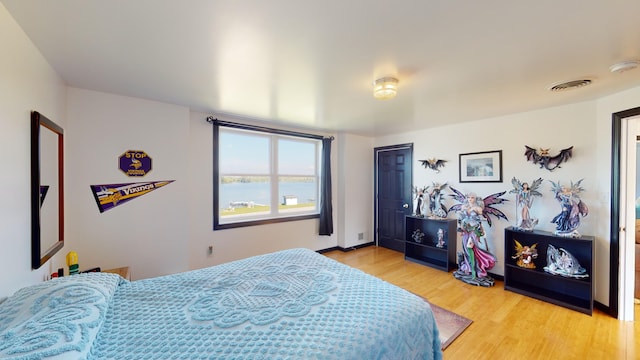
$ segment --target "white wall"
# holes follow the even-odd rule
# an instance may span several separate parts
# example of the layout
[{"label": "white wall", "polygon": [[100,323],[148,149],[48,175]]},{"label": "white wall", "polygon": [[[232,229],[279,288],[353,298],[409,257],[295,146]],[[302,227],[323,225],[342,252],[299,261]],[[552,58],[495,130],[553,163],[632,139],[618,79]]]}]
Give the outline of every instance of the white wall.
[{"label": "white wall", "polygon": [[[512,178],[530,182],[540,177],[544,179],[541,189],[544,197],[535,199],[531,212],[532,217],[538,218],[540,222],[536,229],[554,231],[556,226],[549,221],[561,211],[559,204],[554,198],[549,180],[566,184],[583,179],[582,185],[585,189],[581,196],[590,209],[589,215],[583,219],[579,231],[585,235],[597,235],[596,246],[609,240],[596,230],[608,223],[608,200],[602,190],[601,177],[597,175],[595,163],[597,149],[594,145],[602,134],[596,132],[597,115],[595,102],[580,103],[460,124],[375,138],[375,147],[414,142],[414,186],[428,186],[435,182],[446,183],[464,193],[473,191],[482,197],[498,192],[507,191],[502,197],[509,201],[495,207],[506,214],[510,221],[492,219],[493,227],[485,226],[491,251],[499,260],[492,272],[499,275],[504,275],[504,258],[513,254],[505,254],[504,227],[515,225],[515,195],[508,192],[513,188],[511,182]],[[503,171],[503,183],[459,183],[458,154],[502,149]],[[551,148],[551,154],[573,145],[573,157],[560,168],[551,172],[527,161],[524,155],[525,146]],[[418,160],[436,157],[448,161],[440,173],[422,167]],[[606,268],[599,266],[609,254],[596,253],[598,273],[608,273],[608,261]],[[608,299],[608,284],[605,292],[599,290],[597,300],[606,303]],[[455,200],[448,196],[447,209],[455,204]],[[455,218],[455,214],[450,214],[449,218]],[[448,195],[453,192],[447,188]],[[604,172],[609,173],[608,166]]]},{"label": "white wall", "polygon": [[[212,231],[212,126],[205,121],[206,114],[192,112],[183,107],[140,99],[68,87],[66,143],[66,237],[67,241],[63,253],[77,251],[81,270],[93,267],[108,268],[130,266],[133,280],[209,266],[253,255],[295,247],[304,247],[316,250],[337,246],[339,209],[334,208],[334,236],[318,236],[318,219],[216,231]],[[171,184],[100,214],[89,185],[124,183],[161,180],[176,180]],[[144,150],[153,160],[153,169],[144,178],[128,177],[118,169],[118,157],[128,150]],[[337,156],[335,150],[332,157],[334,205],[337,201]],[[210,245],[214,247],[213,255],[208,255],[207,249]],[[362,215],[367,228],[367,215]],[[23,256],[26,264],[30,256]],[[28,131],[28,116],[25,125]],[[27,242],[25,250],[30,250]],[[25,170],[28,177],[28,165]]]},{"label": "white wall", "polygon": [[[107,268],[130,266],[132,278],[137,279],[188,270],[188,202],[190,193],[188,167],[191,155],[188,148],[189,132],[189,110],[183,107],[139,99],[74,88],[68,88],[68,121],[66,165],[67,171],[66,191],[68,202],[66,210],[68,244],[64,249],[78,252],[80,270],[95,267]],[[126,183],[163,180],[175,180],[174,182],[100,214],[89,185]],[[128,150],[144,150],[152,159],[152,170],[143,177],[129,177],[119,169],[118,157]]]},{"label": "white wall", "polygon": [[[337,245],[345,249],[374,241],[373,222],[373,201],[374,197],[373,190],[373,138],[347,134],[340,134],[337,139],[339,144],[338,155],[338,168],[341,175],[338,182],[339,193],[337,206],[340,210],[340,216],[338,221],[340,234]],[[362,240],[359,240],[358,234],[363,234]]]},{"label": "white wall", "polygon": [[36,271],[32,271],[30,260],[31,254],[30,185],[30,111],[37,110],[66,130],[65,105],[65,84],[49,65],[9,14],[4,6],[0,3],[0,41],[2,45],[2,55],[0,59],[0,125],[0,165],[2,169],[0,180],[0,188],[4,189],[0,213],[0,297],[9,295],[22,286],[43,280],[53,266],[56,269],[68,247],[64,247],[52,261],[56,266],[47,264]]}]

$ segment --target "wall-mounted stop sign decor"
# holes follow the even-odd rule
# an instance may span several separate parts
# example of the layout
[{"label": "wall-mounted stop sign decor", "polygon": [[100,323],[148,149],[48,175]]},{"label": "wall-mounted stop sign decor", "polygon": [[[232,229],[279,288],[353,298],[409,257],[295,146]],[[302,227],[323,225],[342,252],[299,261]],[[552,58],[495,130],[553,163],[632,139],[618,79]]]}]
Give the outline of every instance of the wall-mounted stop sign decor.
[{"label": "wall-mounted stop sign decor", "polygon": [[128,176],[133,177],[138,177],[145,176],[152,168],[152,160],[146,152],[139,150],[126,150],[119,158],[119,169],[123,172]]}]

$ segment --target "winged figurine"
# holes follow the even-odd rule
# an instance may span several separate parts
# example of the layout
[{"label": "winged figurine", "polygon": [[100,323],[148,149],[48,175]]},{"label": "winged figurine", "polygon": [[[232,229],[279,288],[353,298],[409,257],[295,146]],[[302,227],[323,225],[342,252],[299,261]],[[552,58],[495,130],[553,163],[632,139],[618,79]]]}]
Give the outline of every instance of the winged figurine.
[{"label": "winged figurine", "polygon": [[425,212],[425,207],[426,201],[425,203],[424,195],[428,187],[419,188],[414,186],[412,190],[413,196],[413,210],[412,215],[419,217],[423,217]]},{"label": "winged figurine", "polygon": [[530,231],[538,224],[538,219],[530,217],[530,210],[533,204],[534,196],[543,196],[538,190],[543,180],[541,177],[535,180],[530,184],[526,182],[522,182],[513,176],[512,181],[513,188],[509,193],[516,193],[516,207],[521,211],[516,213],[516,227],[521,230]]},{"label": "winged figurine", "polygon": [[566,250],[562,248],[557,248],[550,244],[549,243],[547,250],[547,266],[543,267],[544,271],[556,275],[580,279],[590,277],[586,270],[579,263],[578,259]]},{"label": "winged figurine", "polygon": [[535,269],[536,267],[533,261],[535,259],[539,256],[536,247],[537,247],[537,243],[531,246],[523,245],[521,243],[514,239],[515,245],[516,254],[512,256],[512,259],[517,259],[516,264],[521,267],[526,268]]},{"label": "winged figurine", "polygon": [[444,167],[447,160],[433,158],[431,159],[423,160],[419,160],[425,168],[428,168],[433,170],[437,172],[438,173],[440,172],[440,168]]},{"label": "winged figurine", "polygon": [[[504,213],[497,209],[492,206],[497,205],[509,200],[500,197],[506,193],[506,191],[502,192],[496,193],[489,195],[483,199],[484,209],[483,207],[482,215],[487,222],[488,226],[492,226],[491,218],[488,216],[490,215],[507,220],[508,221],[507,217]],[[449,212],[456,212],[460,211],[463,205],[467,200],[467,196],[456,189],[450,186],[450,189],[455,193],[450,195],[459,203],[452,206],[449,210]]]},{"label": "winged figurine", "polygon": [[522,191],[523,188],[525,188],[534,196],[542,196],[542,193],[539,192],[538,189],[542,183],[543,179],[539,178],[533,181],[530,185],[526,182],[522,182],[513,176],[512,180],[512,184],[514,188],[508,193],[515,193],[517,194]]},{"label": "winged figurine", "polygon": [[432,186],[427,187],[425,190],[429,196],[429,203],[430,217],[441,218],[445,218],[448,212],[446,206],[443,204],[445,195],[444,190],[447,186],[446,182],[442,184],[434,182]]},{"label": "winged figurine", "polygon": [[577,229],[579,227],[581,219],[580,216],[584,217],[588,215],[589,211],[588,207],[580,198],[579,194],[584,190],[581,186],[581,182],[585,179],[581,179],[575,183],[572,180],[570,186],[562,186],[559,181],[557,182],[550,181],[552,185],[552,191],[559,202],[561,206],[561,212],[550,221],[556,225],[556,229],[555,234],[559,236],[570,237],[581,237]]},{"label": "winged figurine", "polygon": [[491,253],[483,225],[483,217],[491,227],[491,215],[508,220],[506,215],[492,206],[507,201],[499,197],[507,192],[496,193],[480,199],[475,193],[464,194],[450,186],[454,194],[450,195],[460,202],[452,207],[448,211],[456,211],[457,221],[456,231],[460,233],[463,250],[458,252],[458,270],[454,271],[454,277],[466,283],[486,287],[493,286],[494,280],[489,276],[487,271],[492,269],[497,261],[497,257]]},{"label": "winged figurine", "polygon": [[550,171],[552,171],[557,168],[562,167],[560,165],[565,162],[572,157],[572,152],[573,146],[565,149],[560,150],[559,154],[552,156],[549,155],[549,149],[543,149],[541,148],[537,150],[531,147],[525,145],[526,150],[524,155],[526,156],[527,160],[535,164],[539,164],[540,168],[544,168]]}]

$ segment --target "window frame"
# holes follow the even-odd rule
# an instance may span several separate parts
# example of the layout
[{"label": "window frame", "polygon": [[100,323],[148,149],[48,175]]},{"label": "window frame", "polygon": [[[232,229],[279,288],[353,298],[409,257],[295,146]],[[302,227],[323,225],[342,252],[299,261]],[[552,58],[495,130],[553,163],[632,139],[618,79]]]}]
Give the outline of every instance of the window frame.
[{"label": "window frame", "polygon": [[[218,230],[285,222],[320,218],[320,184],[322,173],[320,157],[322,152],[322,136],[278,129],[223,121],[216,119],[212,119],[213,131],[213,218],[213,230]],[[307,213],[299,215],[294,215],[278,213],[276,216],[271,216],[267,218],[242,220],[233,222],[220,223],[220,203],[219,190],[221,173],[219,168],[220,162],[220,127],[225,127],[259,133],[266,133],[267,136],[271,136],[271,145],[273,149],[273,136],[277,139],[295,138],[306,139],[311,139],[319,141],[319,146],[316,151],[316,174],[314,175],[317,179],[318,189],[318,195],[315,213],[311,214]],[[277,169],[273,165],[269,176],[278,178],[282,176],[292,176],[289,174],[279,174]],[[271,196],[275,196],[274,195],[274,190],[279,188],[278,183],[271,185]],[[270,156],[271,161],[277,163],[277,155],[272,152]],[[275,195],[278,196],[278,190]]]}]

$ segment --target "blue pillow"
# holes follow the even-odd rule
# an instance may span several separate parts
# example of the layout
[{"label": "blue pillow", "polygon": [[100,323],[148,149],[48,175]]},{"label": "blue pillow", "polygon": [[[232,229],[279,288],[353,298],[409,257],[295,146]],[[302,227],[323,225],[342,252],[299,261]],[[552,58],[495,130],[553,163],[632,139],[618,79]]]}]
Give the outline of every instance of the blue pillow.
[{"label": "blue pillow", "polygon": [[100,327],[104,320],[108,305],[119,284],[126,281],[116,274],[100,273],[86,273],[56,279],[21,289],[0,304],[0,358],[5,359],[78,359],[85,358]]}]

